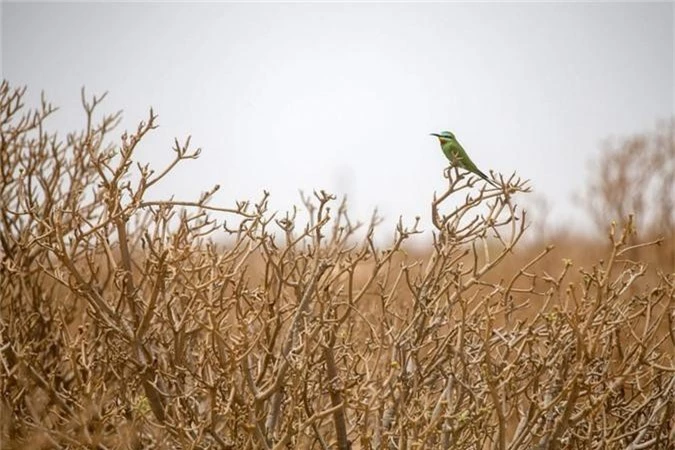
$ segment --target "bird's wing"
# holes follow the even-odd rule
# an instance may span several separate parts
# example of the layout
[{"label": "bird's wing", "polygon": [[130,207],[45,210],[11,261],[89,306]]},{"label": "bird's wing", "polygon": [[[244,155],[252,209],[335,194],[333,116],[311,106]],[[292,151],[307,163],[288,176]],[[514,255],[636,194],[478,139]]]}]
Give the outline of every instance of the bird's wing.
[{"label": "bird's wing", "polygon": [[465,169],[479,176],[492,184],[492,181],[488,178],[486,174],[481,171],[469,157],[468,155],[461,145],[462,144],[457,144],[457,153],[458,159],[460,159]]},{"label": "bird's wing", "polygon": [[458,144],[454,146],[457,158],[461,161],[463,168],[469,171],[473,172],[482,176],[484,176],[473,162],[468,155],[461,145],[462,144],[456,143]]}]

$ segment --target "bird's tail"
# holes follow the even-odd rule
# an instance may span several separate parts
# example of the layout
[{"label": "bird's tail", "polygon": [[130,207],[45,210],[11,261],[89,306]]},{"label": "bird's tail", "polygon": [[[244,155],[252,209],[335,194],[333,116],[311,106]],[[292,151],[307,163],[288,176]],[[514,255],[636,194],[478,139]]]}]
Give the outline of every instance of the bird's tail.
[{"label": "bird's tail", "polygon": [[495,187],[500,188],[500,186],[494,182],[494,181],[487,177],[487,175],[481,171],[477,169],[476,171],[477,175],[478,175],[486,181]]}]

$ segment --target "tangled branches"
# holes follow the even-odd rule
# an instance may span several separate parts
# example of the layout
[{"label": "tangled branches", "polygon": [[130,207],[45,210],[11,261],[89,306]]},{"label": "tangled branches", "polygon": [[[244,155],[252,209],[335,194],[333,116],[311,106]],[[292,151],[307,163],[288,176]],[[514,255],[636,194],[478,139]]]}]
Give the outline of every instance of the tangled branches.
[{"label": "tangled branches", "polygon": [[[397,225],[393,244],[381,249],[372,242],[377,222],[353,223],[345,205],[323,190],[303,199],[303,205],[282,217],[267,210],[268,193],[257,202],[220,207],[210,203],[216,187],[193,202],[147,200],[147,189],[167,177],[176,165],[199,155],[176,141],[174,161],[158,172],[134,163],[134,153],[145,135],[157,127],[154,114],[115,144],[110,142],[120,114],[93,118],[101,97],[83,101],[87,121],[83,132],[69,134],[64,142],[43,128],[54,109],[45,100],[36,111],[23,112],[23,91],[0,87],[1,164],[0,343],[3,446],[13,447],[302,448],[628,448],[665,447],[673,442],[674,365],[672,360],[675,278],[663,273],[653,285],[641,282],[649,268],[625,257],[637,244],[631,243],[632,222],[611,231],[609,257],[571,279],[572,261],[566,261],[557,274],[536,273],[536,265],[553,250],[549,245],[523,266],[510,267],[510,257],[528,227],[514,200],[530,188],[519,178],[499,179],[499,187],[481,187],[456,171],[449,171],[447,190],[432,200],[434,244],[427,257],[410,257],[404,244],[420,231],[417,223]],[[214,212],[229,215],[227,227],[213,219]],[[448,199],[462,199],[458,207],[447,207]],[[299,226],[298,214],[306,214],[307,226]]]}]

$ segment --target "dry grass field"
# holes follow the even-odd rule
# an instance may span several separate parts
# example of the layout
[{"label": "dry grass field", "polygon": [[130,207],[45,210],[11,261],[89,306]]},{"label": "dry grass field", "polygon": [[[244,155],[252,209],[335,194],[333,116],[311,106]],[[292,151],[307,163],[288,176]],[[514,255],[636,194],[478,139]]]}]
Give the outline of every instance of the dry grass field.
[{"label": "dry grass field", "polygon": [[[154,113],[134,130],[115,140],[119,114],[99,116],[101,98],[82,98],[88,119],[80,130],[60,139],[47,127],[54,108],[45,101],[34,109],[23,104],[23,91],[3,83],[0,89],[0,388],[0,448],[5,449],[89,448],[302,449],[666,449],[675,446],[675,142],[672,124],[630,141],[609,144],[583,198],[601,233],[596,239],[565,234],[526,241],[529,219],[518,203],[531,191],[527,181],[516,176],[500,179],[497,189],[453,169],[447,172],[447,190],[432,200],[433,246],[413,249],[407,242],[419,231],[414,221],[397,225],[394,242],[383,248],[372,243],[377,224],[356,224],[349,220],[347,204],[322,191],[303,199],[295,215],[269,212],[266,199],[226,206],[211,203],[215,188],[193,201],[148,201],[146,191],[196,154],[186,143],[176,142],[173,162],[163,169],[137,165],[134,153],[156,126]],[[227,226],[212,219],[215,213],[227,215]],[[457,208],[447,206],[450,199],[464,199]]]}]

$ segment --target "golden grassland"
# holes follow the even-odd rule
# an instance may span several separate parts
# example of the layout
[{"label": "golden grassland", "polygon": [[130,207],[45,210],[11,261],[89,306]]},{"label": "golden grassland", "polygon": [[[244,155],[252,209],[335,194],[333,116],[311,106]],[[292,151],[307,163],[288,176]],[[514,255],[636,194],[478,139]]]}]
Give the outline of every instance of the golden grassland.
[{"label": "golden grassland", "polygon": [[[0,249],[0,385],[0,448],[423,449],[671,448],[675,442],[675,246],[673,205],[675,166],[672,126],[607,147],[597,179],[591,180],[585,198],[602,238],[563,235],[525,241],[529,220],[518,204],[530,191],[527,181],[514,176],[495,180],[500,188],[484,185],[454,169],[446,171],[447,190],[432,199],[433,245],[419,249],[408,244],[418,231],[416,223],[397,225],[393,243],[375,246],[376,223],[357,226],[348,219],[348,205],[321,191],[301,201],[307,224],[268,211],[267,198],[226,208],[212,204],[213,189],[193,202],[146,201],[145,191],[170,176],[174,166],[198,155],[176,140],[174,162],[159,171],[134,163],[134,151],[156,126],[154,115],[117,141],[110,139],[120,114],[94,117],[101,98],[83,99],[87,120],[83,129],[62,140],[46,130],[53,108],[46,101],[33,110],[22,105],[24,90],[0,85],[1,160]],[[213,212],[229,216],[230,229],[210,218]],[[216,244],[212,237],[227,234],[227,244]],[[465,199],[458,207],[447,206],[455,198]]]}]

